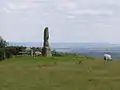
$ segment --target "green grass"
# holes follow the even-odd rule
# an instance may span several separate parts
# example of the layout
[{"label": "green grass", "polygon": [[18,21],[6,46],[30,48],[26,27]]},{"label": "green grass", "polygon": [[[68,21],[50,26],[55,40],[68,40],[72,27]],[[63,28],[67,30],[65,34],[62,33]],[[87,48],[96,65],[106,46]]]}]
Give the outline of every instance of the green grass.
[{"label": "green grass", "polygon": [[[83,57],[79,58],[67,57],[55,57],[51,58],[35,57],[36,58],[30,57],[16,57],[18,58],[14,58],[3,61],[0,62],[0,90],[120,90],[120,62],[119,60],[107,62],[108,63],[104,64],[104,60],[96,59],[87,59]],[[81,64],[76,64],[76,62],[81,61],[79,60],[83,60]],[[58,62],[55,64],[53,63]]]}]

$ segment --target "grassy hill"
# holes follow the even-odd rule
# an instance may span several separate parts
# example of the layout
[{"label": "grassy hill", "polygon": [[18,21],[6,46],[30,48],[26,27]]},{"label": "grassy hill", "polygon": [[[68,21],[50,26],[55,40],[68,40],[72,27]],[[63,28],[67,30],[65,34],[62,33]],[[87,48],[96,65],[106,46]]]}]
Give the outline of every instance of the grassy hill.
[{"label": "grassy hill", "polygon": [[[85,57],[72,57],[68,56],[70,57],[54,57],[50,58],[36,57],[18,57],[6,60],[0,62],[0,90],[120,90],[120,69],[119,71],[120,65],[120,61],[117,60],[108,62],[105,65],[105,61],[100,59],[94,59],[90,58],[86,59]],[[82,60],[83,60],[81,64],[77,64]]]}]

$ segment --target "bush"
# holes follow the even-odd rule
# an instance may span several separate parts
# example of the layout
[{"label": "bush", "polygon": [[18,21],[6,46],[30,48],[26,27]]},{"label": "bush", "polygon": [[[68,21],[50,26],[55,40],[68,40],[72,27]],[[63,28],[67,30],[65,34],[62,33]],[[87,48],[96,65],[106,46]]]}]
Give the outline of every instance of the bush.
[{"label": "bush", "polygon": [[52,56],[64,56],[64,54],[62,53],[60,53],[55,50],[52,51]]},{"label": "bush", "polygon": [[60,52],[55,51],[57,50],[53,50],[52,53],[53,56],[60,56],[61,57],[66,56],[79,57],[81,55],[74,53],[70,53],[64,52],[66,53]]},{"label": "bush", "polygon": [[0,48],[0,60],[4,60],[5,58],[4,59],[4,54],[5,50],[2,48]]}]

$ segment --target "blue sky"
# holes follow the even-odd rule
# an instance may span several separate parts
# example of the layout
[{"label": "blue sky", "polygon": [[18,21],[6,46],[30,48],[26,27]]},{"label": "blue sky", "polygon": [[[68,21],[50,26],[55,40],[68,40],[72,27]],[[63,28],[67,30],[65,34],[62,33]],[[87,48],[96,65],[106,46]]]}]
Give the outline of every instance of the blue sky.
[{"label": "blue sky", "polygon": [[45,26],[48,26],[50,31],[50,41],[53,42],[101,42],[116,43],[120,43],[120,1],[118,0],[0,0],[0,34],[2,37],[8,41],[15,42],[41,42],[42,40],[43,34],[43,30]]}]

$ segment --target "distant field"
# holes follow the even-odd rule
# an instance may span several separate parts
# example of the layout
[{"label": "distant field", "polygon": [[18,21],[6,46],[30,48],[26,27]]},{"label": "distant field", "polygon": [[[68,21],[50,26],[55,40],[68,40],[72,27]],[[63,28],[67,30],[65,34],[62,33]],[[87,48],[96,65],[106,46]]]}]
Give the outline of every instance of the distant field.
[{"label": "distant field", "polygon": [[[0,90],[120,90],[120,69],[119,71],[120,65],[120,61],[117,60],[108,62],[105,65],[104,60],[98,59],[90,59],[92,58],[87,59],[83,57],[79,58],[67,57],[58,57],[50,58],[34,57],[36,58],[30,57],[16,57],[18,58],[14,58],[3,61],[0,62]],[[78,61],[83,60],[81,64],[76,64],[76,62],[80,62]]]}]

